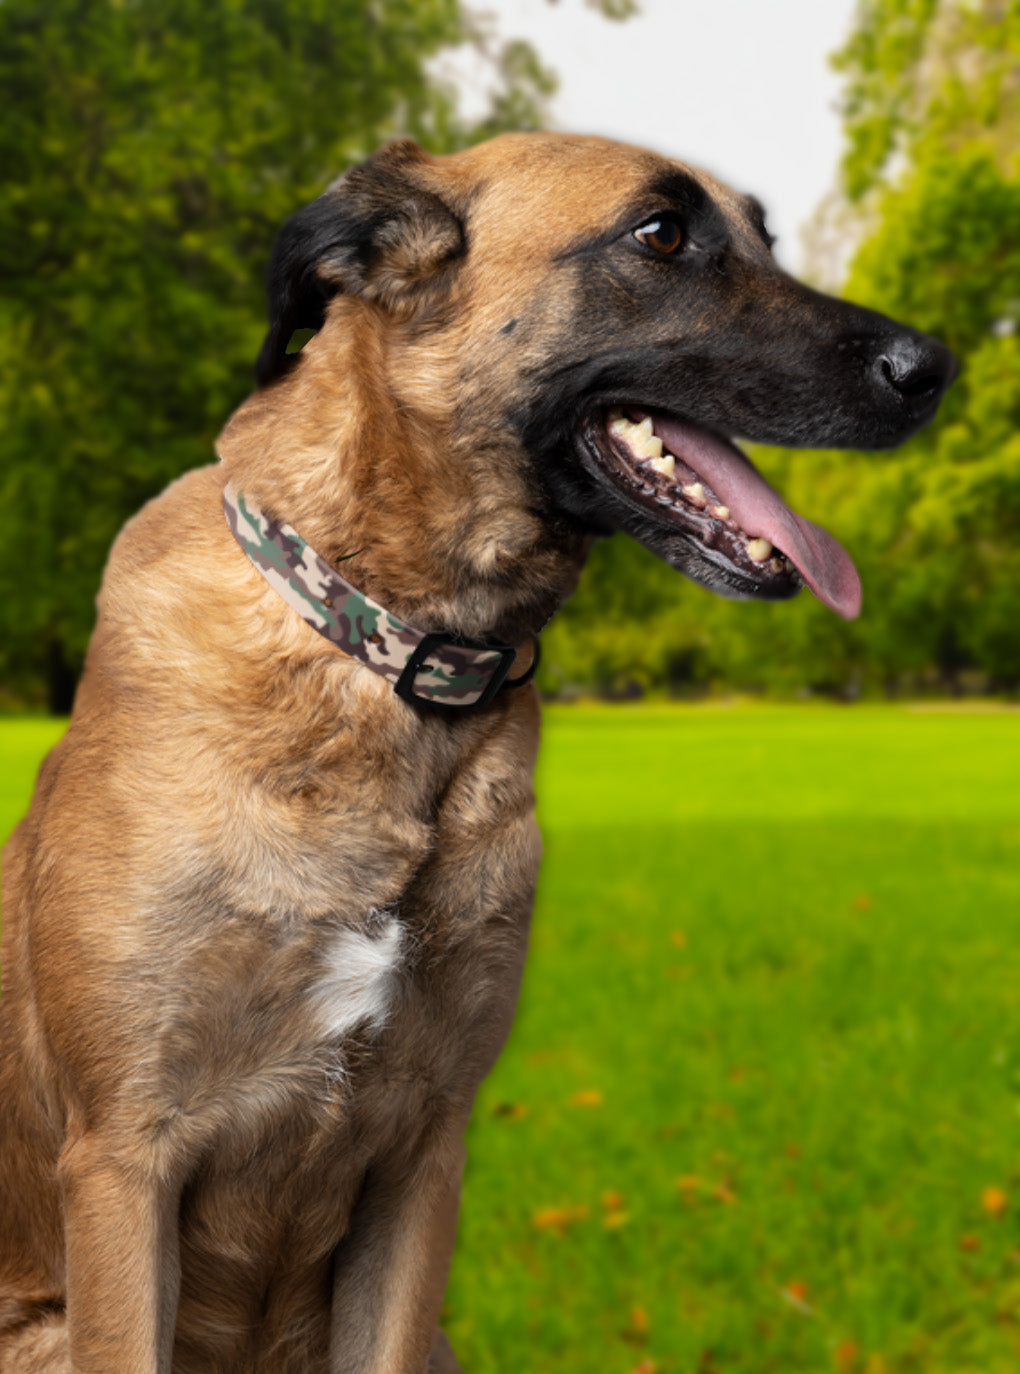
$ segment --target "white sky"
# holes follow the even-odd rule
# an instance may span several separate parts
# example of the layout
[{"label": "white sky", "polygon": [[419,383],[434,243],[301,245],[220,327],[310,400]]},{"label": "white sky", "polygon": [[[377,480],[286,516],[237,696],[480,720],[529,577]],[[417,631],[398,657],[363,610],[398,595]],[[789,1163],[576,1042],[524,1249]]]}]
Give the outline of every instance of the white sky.
[{"label": "white sky", "polygon": [[495,15],[501,34],[528,38],[561,79],[553,105],[554,127],[577,132],[599,133],[647,146],[710,170],[742,191],[755,193],[767,208],[769,228],[778,236],[777,257],[793,271],[804,264],[799,230],[834,183],[841,146],[841,125],[835,108],[840,86],[826,59],[848,35],[856,6],[855,0],[640,0],[642,14],[623,23],[610,23],[577,0],[476,0],[472,7]]}]

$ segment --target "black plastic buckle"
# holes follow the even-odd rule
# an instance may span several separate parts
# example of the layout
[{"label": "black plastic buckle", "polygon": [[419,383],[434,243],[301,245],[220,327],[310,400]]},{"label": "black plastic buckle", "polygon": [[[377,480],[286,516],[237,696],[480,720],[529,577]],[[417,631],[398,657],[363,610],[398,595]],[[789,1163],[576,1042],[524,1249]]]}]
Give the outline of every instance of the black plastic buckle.
[{"label": "black plastic buckle", "polygon": [[[394,687],[396,694],[408,702],[454,710],[481,708],[490,704],[506,680],[518,652],[511,646],[431,632],[425,635],[409,657]],[[426,666],[425,661],[433,650],[442,645],[483,651],[501,656],[481,695],[475,701],[463,702],[420,694],[415,690],[416,679]]]}]

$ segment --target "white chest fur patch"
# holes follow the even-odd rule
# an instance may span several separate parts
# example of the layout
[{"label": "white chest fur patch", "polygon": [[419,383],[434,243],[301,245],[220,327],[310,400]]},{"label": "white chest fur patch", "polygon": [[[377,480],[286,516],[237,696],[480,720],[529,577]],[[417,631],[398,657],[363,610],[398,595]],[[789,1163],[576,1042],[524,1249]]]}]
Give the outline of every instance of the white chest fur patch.
[{"label": "white chest fur patch", "polygon": [[389,917],[369,933],[358,930],[342,930],[333,937],[324,951],[322,975],[312,985],[311,996],[317,1011],[318,1030],[328,1041],[342,1038],[356,1027],[377,1030],[385,1023],[391,1007],[400,960],[403,930],[396,917]]}]

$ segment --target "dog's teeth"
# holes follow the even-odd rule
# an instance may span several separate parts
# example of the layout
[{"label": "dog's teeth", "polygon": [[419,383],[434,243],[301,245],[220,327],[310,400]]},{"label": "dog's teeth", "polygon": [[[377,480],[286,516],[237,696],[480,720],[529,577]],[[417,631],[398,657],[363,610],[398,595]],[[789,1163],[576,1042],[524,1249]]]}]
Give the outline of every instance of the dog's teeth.
[{"label": "dog's teeth", "polygon": [[785,560],[780,556],[774,556],[769,559],[769,567],[772,572],[779,574],[784,571],[784,564]]},{"label": "dog's teeth", "polygon": [[730,513],[729,508],[723,505],[716,505],[711,508],[711,512],[714,517],[720,520],[725,521],[729,519]]},{"label": "dog's teeth", "polygon": [[659,459],[663,452],[662,441],[656,436],[646,437],[642,432],[632,431],[627,440],[632,450],[643,458]]},{"label": "dog's teeth", "polygon": [[704,507],[706,503],[706,499],[703,485],[699,482],[682,486],[682,492],[691,502],[700,507]]},{"label": "dog's teeth", "polygon": [[[673,477],[675,470],[675,461],[673,455],[667,453],[661,456],[657,455],[652,456],[651,461],[647,464],[650,469],[668,478]],[[661,443],[657,440],[656,441],[659,445],[661,454]]]},{"label": "dog's teeth", "polygon": [[626,436],[627,441],[634,452],[645,458],[659,458],[663,452],[662,441],[652,431],[651,420],[647,418],[639,424],[631,426]]},{"label": "dog's teeth", "polygon": [[664,450],[661,440],[653,434],[650,418],[635,425],[620,412],[610,412],[608,427],[610,432],[623,439],[635,456],[646,458],[659,458]]},{"label": "dog's teeth", "polygon": [[749,539],[747,545],[747,551],[750,558],[754,561],[759,563],[764,561],[769,558],[773,551],[773,547],[767,539],[761,538]]},{"label": "dog's teeth", "polygon": [[659,459],[663,453],[662,441],[653,433],[652,420],[648,416],[639,423],[632,422],[617,408],[609,412],[607,418],[607,426],[610,432],[624,441],[634,456],[640,459]]}]

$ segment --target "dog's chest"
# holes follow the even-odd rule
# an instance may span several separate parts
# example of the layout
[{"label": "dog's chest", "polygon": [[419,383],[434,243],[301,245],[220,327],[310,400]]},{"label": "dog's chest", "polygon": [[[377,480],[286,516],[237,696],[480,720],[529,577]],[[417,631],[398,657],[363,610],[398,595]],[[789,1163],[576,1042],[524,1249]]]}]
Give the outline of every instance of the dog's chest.
[{"label": "dog's chest", "polygon": [[325,1045],[341,1048],[348,1037],[357,1031],[372,1037],[386,1024],[399,987],[399,980],[404,963],[405,929],[395,914],[385,914],[374,918],[362,928],[340,928],[325,935],[312,966],[310,977],[304,993],[310,1037]]},{"label": "dog's chest", "polygon": [[[421,1084],[426,1092],[443,1097],[450,1082],[465,1082],[465,1065],[483,1061],[512,1015],[525,949],[538,850],[526,771],[515,757],[491,781],[481,766],[460,773],[439,807],[416,795],[402,810],[352,807],[338,819],[335,805],[293,829],[250,827],[245,836],[245,865],[232,864],[217,885],[219,912],[210,922],[199,897],[185,903],[197,942],[171,981],[174,988],[188,988],[187,1019],[193,1032],[186,1054],[200,1080],[217,1084],[221,1100],[244,1099],[238,1122],[256,1133],[274,1127],[279,1101],[289,1096],[288,1111],[314,1119],[352,1119],[366,1098],[379,1113],[379,1084]],[[223,1035],[210,1042],[209,1023],[223,1027]]]},{"label": "dog's chest", "polygon": [[508,920],[505,909],[474,913],[463,923],[437,924],[433,910],[409,892],[402,906],[315,916],[236,913],[212,936],[182,948],[162,1006],[154,1009],[158,1063],[174,1065],[173,1075],[160,1075],[162,1110],[195,1143],[243,1157],[279,1136],[326,1140],[357,1130],[367,1114],[380,1147],[417,1102],[446,1096],[487,1041],[497,1036],[513,1010],[526,941],[527,919]]}]

